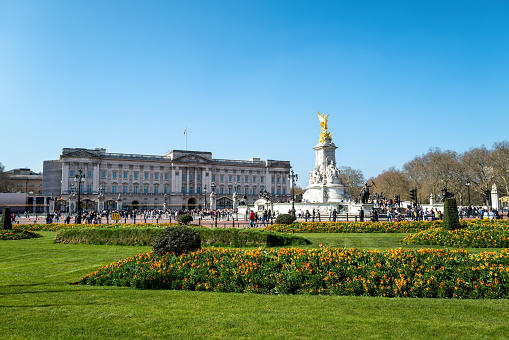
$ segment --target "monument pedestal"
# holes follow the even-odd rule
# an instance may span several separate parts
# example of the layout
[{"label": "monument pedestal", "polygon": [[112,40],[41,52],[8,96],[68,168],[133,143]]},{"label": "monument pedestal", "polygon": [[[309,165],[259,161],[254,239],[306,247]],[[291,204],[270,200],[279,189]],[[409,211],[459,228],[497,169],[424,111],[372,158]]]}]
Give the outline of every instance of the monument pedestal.
[{"label": "monument pedestal", "polygon": [[339,171],[336,166],[335,151],[337,148],[332,142],[330,138],[325,138],[324,142],[314,147],[316,154],[315,168],[310,173],[309,185],[303,196],[303,201],[311,203],[318,203],[341,202],[351,198],[350,194],[346,189],[341,180]]}]

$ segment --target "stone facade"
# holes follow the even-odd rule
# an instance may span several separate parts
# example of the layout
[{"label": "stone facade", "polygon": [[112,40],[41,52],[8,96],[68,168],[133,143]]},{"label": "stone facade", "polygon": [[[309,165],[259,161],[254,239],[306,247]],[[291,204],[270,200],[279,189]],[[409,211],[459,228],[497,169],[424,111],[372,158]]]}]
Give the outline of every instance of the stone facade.
[{"label": "stone facade", "polygon": [[[99,194],[103,194],[104,209],[116,209],[119,195],[124,209],[164,209],[201,208],[205,206],[206,197],[210,197],[211,187],[215,186],[216,208],[229,208],[233,206],[233,196],[236,187],[239,195],[247,197],[247,202],[252,203],[258,198],[260,190],[267,190],[278,202],[286,202],[290,200],[290,184],[288,178],[291,163],[287,161],[263,160],[254,158],[247,161],[235,160],[214,159],[211,152],[173,150],[162,156],[109,153],[104,149],[80,149],[64,148],[59,161],[44,161],[44,175],[46,181],[46,169],[50,177],[45,183],[45,188],[59,188],[56,208],[62,210],[69,205],[69,196],[78,188],[74,178],[80,169],[85,177],[81,187],[81,199],[87,209],[98,209]],[[62,176],[56,176],[56,164]],[[210,207],[209,201],[206,208]]]},{"label": "stone facade", "polygon": [[22,168],[18,169],[14,169],[6,172],[8,179],[8,192],[15,193],[23,193],[28,194],[32,196],[37,195],[41,195],[43,187],[43,175],[40,173],[36,173],[26,168]]}]

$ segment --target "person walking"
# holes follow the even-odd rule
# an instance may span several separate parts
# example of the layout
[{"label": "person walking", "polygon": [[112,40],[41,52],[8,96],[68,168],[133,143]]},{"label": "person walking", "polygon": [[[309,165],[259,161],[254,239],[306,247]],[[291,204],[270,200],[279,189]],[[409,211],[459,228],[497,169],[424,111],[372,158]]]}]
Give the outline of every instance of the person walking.
[{"label": "person walking", "polygon": [[250,228],[254,228],[255,226],[255,215],[254,211],[251,211],[249,217],[249,222],[250,220],[249,226]]}]

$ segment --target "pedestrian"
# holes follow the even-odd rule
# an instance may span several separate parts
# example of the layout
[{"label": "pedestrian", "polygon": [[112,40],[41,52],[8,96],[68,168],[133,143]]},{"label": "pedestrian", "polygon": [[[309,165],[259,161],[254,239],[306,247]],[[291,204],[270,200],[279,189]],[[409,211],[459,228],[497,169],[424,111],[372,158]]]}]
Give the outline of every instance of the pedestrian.
[{"label": "pedestrian", "polygon": [[254,211],[251,211],[249,217],[250,224],[249,225],[250,228],[254,228],[255,226],[255,215]]},{"label": "pedestrian", "polygon": [[334,222],[336,222],[337,212],[335,208],[332,213],[333,221]]},{"label": "pedestrian", "polygon": [[359,216],[360,222],[364,222],[364,209],[363,211],[362,206],[359,211]]}]

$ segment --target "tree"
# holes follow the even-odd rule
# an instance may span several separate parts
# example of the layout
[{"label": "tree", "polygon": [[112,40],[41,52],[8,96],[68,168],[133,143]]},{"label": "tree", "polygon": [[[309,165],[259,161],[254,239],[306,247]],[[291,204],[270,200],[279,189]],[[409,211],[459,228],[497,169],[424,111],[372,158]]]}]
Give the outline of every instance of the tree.
[{"label": "tree", "polygon": [[492,161],[493,165],[494,174],[496,178],[496,182],[500,187],[504,187],[506,193],[509,197],[509,141],[504,141],[502,142],[495,142],[493,145],[493,150],[491,156]]},{"label": "tree", "polygon": [[344,166],[339,168],[340,173],[340,177],[347,190],[352,196],[353,198],[358,196],[360,192],[361,187],[363,186],[366,181],[364,176],[361,170],[352,168],[347,166]]},{"label": "tree", "polygon": [[413,187],[418,188],[419,195],[422,201],[430,195],[436,196],[446,185],[448,189],[457,190],[461,188],[458,185],[458,178],[460,178],[461,168],[458,156],[456,152],[449,150],[442,151],[440,148],[430,148],[427,153],[417,157],[413,160],[405,164],[403,167],[409,178],[410,182]]},{"label": "tree", "polygon": [[395,167],[392,167],[387,170],[385,170],[373,180],[376,186],[377,193],[383,193],[383,196],[387,198],[395,198],[396,194],[400,196],[402,200],[408,200],[409,198],[410,183],[407,174],[401,171],[396,169]]},{"label": "tree", "polygon": [[304,189],[297,185],[296,185],[293,187],[294,193],[295,196],[303,195],[305,191]]},{"label": "tree", "polygon": [[7,192],[8,190],[8,177],[6,173],[4,171],[4,167],[1,162],[0,165],[0,192]]},{"label": "tree", "polygon": [[472,148],[468,151],[464,152],[460,158],[466,174],[473,185],[471,185],[471,193],[473,190],[475,202],[479,203],[483,202],[483,195],[485,190],[491,190],[492,185],[495,177],[494,173],[494,169],[492,165],[492,153],[484,145],[476,148]]}]

